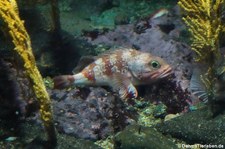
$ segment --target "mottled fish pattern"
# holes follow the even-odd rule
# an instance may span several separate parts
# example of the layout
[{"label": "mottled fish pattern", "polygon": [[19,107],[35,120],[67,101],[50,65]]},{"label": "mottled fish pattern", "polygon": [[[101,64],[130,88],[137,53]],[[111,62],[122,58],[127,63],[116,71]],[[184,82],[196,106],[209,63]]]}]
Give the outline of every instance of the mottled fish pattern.
[{"label": "mottled fish pattern", "polygon": [[54,87],[60,89],[73,85],[80,86],[94,85],[101,86],[111,86],[114,90],[118,92],[120,97],[124,99],[124,98],[129,97],[137,97],[138,93],[134,85],[148,84],[159,79],[164,78],[171,74],[172,69],[162,58],[155,56],[151,55],[150,53],[142,52],[132,49],[119,49],[100,56],[93,62],[87,66],[80,72],[76,74],[72,75],[66,75],[58,76],[54,78]]}]

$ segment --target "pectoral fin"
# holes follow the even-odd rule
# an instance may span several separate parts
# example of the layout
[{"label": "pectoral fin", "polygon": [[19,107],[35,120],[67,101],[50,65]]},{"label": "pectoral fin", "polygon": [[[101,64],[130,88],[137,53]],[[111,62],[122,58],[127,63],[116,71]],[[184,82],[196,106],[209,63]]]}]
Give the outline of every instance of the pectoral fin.
[{"label": "pectoral fin", "polygon": [[113,81],[112,86],[114,90],[118,91],[120,98],[124,99],[128,97],[128,98],[132,98],[132,97],[136,98],[138,95],[138,93],[136,89],[132,83],[130,79],[127,75],[117,74],[115,75],[113,75],[112,79]]}]

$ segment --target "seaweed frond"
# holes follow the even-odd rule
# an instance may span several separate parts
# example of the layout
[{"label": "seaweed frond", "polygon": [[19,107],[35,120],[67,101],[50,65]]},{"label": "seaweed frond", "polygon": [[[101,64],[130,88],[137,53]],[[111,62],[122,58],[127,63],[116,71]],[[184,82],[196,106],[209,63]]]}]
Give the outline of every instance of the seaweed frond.
[{"label": "seaweed frond", "polygon": [[224,82],[220,81],[224,81],[221,77],[225,71],[225,67],[218,68],[218,64],[222,59],[219,44],[220,37],[225,30],[224,21],[224,16],[225,0],[179,0],[178,5],[185,10],[186,15],[183,19],[187,26],[188,26],[189,30],[192,35],[192,43],[191,48],[196,54],[196,61],[205,63],[206,65],[207,71],[200,75],[201,80],[204,85],[206,89],[207,94],[209,103],[209,107],[214,117],[218,112],[217,108],[221,101],[218,100],[224,100],[223,92],[224,88]]},{"label": "seaweed frond", "polygon": [[33,56],[30,38],[24,26],[24,22],[19,18],[18,12],[17,5],[15,0],[1,0],[0,3],[0,17],[1,21],[3,21],[8,31],[13,43],[15,47],[14,51],[16,51],[23,61],[25,70],[27,75],[30,79],[33,85],[33,89],[38,101],[40,104],[40,114],[47,132],[48,134],[49,140],[51,140],[54,144],[56,143],[55,128],[54,130],[53,117],[51,103],[49,96],[47,92],[41,75],[37,67],[36,66],[34,55]]},{"label": "seaweed frond", "polygon": [[224,29],[224,27],[222,24],[222,9],[224,4],[224,0],[180,0],[178,3],[179,6],[184,9],[186,15],[183,19],[188,27],[189,27],[189,30],[192,35],[192,50],[196,52],[196,61],[200,61],[211,62],[212,60],[220,57],[219,46],[219,38],[221,34]]}]

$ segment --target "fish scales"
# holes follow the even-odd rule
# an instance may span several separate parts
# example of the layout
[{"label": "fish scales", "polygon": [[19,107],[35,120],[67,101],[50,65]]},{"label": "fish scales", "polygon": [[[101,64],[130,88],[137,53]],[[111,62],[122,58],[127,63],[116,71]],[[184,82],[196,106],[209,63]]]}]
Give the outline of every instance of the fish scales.
[{"label": "fish scales", "polygon": [[[106,80],[107,78],[112,76],[113,74],[118,73],[125,74],[128,70],[128,61],[136,55],[130,53],[133,51],[117,51],[117,52],[111,55],[108,55],[104,57],[98,59],[94,62],[85,68],[81,73],[91,82],[88,83],[99,83],[104,81],[102,80]],[[103,84],[105,83],[101,83]]]},{"label": "fish scales", "polygon": [[103,86],[101,85],[111,86],[114,90],[118,91],[121,98],[132,97],[137,97],[138,93],[134,85],[147,84],[155,81],[161,78],[167,77],[172,72],[172,68],[162,59],[159,57],[151,55],[150,53],[142,52],[132,49],[119,49],[121,50],[116,50],[110,53],[99,56],[99,58],[87,66],[80,72],[74,75],[67,75],[59,76],[54,78],[54,82],[55,88],[62,88],[67,87],[73,85],[92,85]]}]

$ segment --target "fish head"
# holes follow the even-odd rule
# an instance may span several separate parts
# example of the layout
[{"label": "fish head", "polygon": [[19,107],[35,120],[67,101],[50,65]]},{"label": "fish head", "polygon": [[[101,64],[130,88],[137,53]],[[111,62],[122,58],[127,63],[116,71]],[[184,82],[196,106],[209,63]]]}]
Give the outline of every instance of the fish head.
[{"label": "fish head", "polygon": [[133,70],[132,74],[140,81],[146,82],[152,82],[157,80],[160,79],[164,78],[168,76],[172,73],[172,67],[161,58],[156,56],[153,56],[149,54],[146,55],[141,57],[137,60],[136,65]]}]

